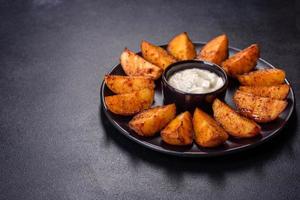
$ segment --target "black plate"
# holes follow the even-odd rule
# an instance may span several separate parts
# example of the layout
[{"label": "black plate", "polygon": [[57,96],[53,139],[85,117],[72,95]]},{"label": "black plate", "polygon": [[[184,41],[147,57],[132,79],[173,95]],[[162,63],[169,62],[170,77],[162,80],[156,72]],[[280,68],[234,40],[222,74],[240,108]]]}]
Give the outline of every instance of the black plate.
[{"label": "black plate", "polygon": [[[128,127],[128,123],[131,117],[127,117],[116,115],[109,111],[106,106],[104,100],[104,96],[112,95],[113,94],[103,82],[102,82],[100,94],[101,96],[101,101],[104,112],[110,122],[123,134],[134,141],[146,147],[159,152],[180,156],[199,157],[205,157],[222,155],[252,148],[267,141],[277,134],[283,128],[293,112],[295,100],[294,93],[291,86],[288,98],[287,96],[288,105],[285,110],[278,119],[272,122],[264,124],[260,124],[262,129],[260,136],[249,139],[238,139],[230,137],[225,144],[217,148],[205,149],[207,148],[202,148],[195,144],[185,147],[181,147],[168,145],[163,142],[158,133],[156,137],[148,138],[140,137]],[[238,88],[238,83],[231,79],[225,98],[226,103],[235,108],[232,99],[234,92]],[[161,81],[160,79],[155,82],[156,86],[155,91],[155,98],[153,106],[162,105],[163,103],[161,88]],[[259,59],[256,69],[274,68],[274,66],[262,59]],[[121,75],[125,75],[120,64],[119,64],[112,69],[112,71],[108,74]],[[199,42],[194,43],[198,53],[199,49],[206,43]],[[229,50],[230,55],[231,55],[241,50],[236,48],[230,47]],[[162,47],[166,47],[166,45],[162,45]],[[284,81],[289,84],[287,80]]]}]

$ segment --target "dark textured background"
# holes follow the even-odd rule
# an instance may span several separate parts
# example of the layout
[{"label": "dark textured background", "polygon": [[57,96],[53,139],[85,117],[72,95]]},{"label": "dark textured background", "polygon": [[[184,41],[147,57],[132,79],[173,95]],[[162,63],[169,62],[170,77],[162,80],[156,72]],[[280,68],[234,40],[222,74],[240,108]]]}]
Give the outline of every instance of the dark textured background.
[{"label": "dark textured background", "polygon": [[153,152],[137,145],[118,133],[109,123],[99,108],[99,88],[104,74],[117,64],[119,56],[125,46],[137,52],[141,40],[146,39],[157,44],[166,43],[172,36],[186,30],[193,40],[206,41],[220,33],[227,33],[230,39],[230,46],[241,48],[258,41],[262,48],[261,56],[273,64],[286,70],[288,78],[294,87],[296,98],[300,99],[300,33],[299,4],[294,1],[211,1],[170,1],[83,1],[43,0],[21,1],[0,0],[0,160],[0,199],[141,199],[300,199],[300,150],[299,121],[297,114],[300,108],[300,102],[296,103],[296,111],[281,135],[268,143],[254,150],[236,155],[211,159],[182,159]]}]

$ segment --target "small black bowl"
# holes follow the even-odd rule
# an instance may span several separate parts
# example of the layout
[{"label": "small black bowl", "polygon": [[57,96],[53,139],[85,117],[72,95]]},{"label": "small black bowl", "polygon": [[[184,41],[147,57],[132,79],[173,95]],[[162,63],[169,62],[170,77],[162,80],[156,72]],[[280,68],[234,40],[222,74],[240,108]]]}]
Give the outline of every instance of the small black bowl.
[{"label": "small black bowl", "polygon": [[[164,72],[162,76],[162,91],[163,95],[164,103],[165,104],[175,103],[177,108],[178,112],[187,111],[187,110],[193,112],[196,107],[200,107],[204,110],[210,112],[211,110],[211,103],[215,98],[224,99],[228,85],[228,78],[226,72],[222,68],[215,64],[209,62],[198,60],[189,60],[177,62],[169,66]],[[200,94],[184,92],[173,87],[168,83],[169,78],[175,73],[179,71],[187,69],[191,69],[192,68],[196,68],[210,71],[216,74],[223,79],[224,85],[220,88],[212,92]]]}]

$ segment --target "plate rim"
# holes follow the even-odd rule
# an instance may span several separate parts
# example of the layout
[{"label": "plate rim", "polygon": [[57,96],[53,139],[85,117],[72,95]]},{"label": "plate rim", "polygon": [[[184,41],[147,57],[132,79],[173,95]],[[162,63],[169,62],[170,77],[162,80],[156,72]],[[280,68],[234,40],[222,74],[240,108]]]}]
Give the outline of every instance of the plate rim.
[{"label": "plate rim", "polygon": [[[103,78],[100,89],[100,96],[101,108],[105,115],[113,126],[120,132],[128,138],[142,146],[160,153],[182,157],[211,157],[222,156],[230,154],[236,153],[247,150],[252,149],[268,141],[278,135],[285,126],[289,122],[290,118],[294,111],[295,103],[295,97],[294,92],[292,86],[289,81],[285,77],[285,81],[290,87],[290,91],[292,98],[292,103],[290,111],[287,116],[282,125],[271,133],[255,143],[242,145],[242,146],[235,147],[217,152],[181,152],[173,150],[165,149],[160,146],[155,145],[150,143],[146,141],[143,141],[133,136],[116,122],[113,120],[105,109],[107,109],[105,104],[104,95],[104,91],[105,83]],[[258,59],[272,68],[276,68],[272,64],[265,60],[261,58]],[[204,45],[208,42],[194,41],[193,44],[196,45]],[[241,51],[241,49],[232,46],[228,46],[228,48],[237,51]],[[109,72],[104,74],[110,74],[120,63],[114,65]],[[168,45],[166,44],[162,44],[161,47]]]}]

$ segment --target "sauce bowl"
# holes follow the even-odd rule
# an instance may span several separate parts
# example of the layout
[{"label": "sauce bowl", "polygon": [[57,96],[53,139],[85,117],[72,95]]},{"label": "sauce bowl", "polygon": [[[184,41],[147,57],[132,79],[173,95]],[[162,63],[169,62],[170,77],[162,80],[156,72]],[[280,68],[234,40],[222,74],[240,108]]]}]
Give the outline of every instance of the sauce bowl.
[{"label": "sauce bowl", "polygon": [[[162,86],[163,100],[165,104],[175,103],[177,108],[178,112],[188,111],[193,112],[196,107],[200,107],[204,110],[209,112],[211,108],[211,104],[215,98],[224,99],[228,85],[228,77],[225,71],[219,66],[215,64],[208,62],[200,60],[189,60],[185,61],[181,61],[171,64],[164,72],[162,76]],[[182,70],[189,69],[193,69],[191,68],[196,68],[209,71],[214,73],[223,79],[223,86],[216,90],[211,92],[205,93],[191,93],[182,91],[175,88],[169,84],[169,78],[174,74]]]}]

